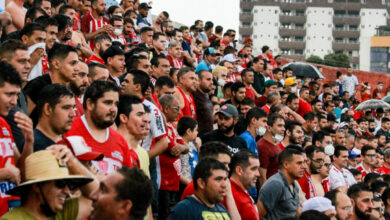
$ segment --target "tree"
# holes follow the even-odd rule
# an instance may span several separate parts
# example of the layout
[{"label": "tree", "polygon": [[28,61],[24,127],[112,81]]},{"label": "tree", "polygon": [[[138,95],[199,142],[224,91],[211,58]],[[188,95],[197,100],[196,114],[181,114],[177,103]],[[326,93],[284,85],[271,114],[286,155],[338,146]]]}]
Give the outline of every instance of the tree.
[{"label": "tree", "polygon": [[314,55],[312,55],[306,59],[306,62],[314,63],[319,64],[323,64],[323,61],[321,57]]},{"label": "tree", "polygon": [[346,54],[340,53],[336,54],[332,53],[330,54],[329,54],[324,57],[324,62],[322,63],[329,66],[340,67],[344,67],[346,68],[350,66],[350,62],[348,57]]}]

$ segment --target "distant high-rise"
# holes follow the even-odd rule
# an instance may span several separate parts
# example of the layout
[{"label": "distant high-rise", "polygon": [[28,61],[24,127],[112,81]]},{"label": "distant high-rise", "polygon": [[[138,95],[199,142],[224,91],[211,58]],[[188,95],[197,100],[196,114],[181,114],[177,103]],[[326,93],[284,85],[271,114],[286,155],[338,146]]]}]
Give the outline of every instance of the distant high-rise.
[{"label": "distant high-rise", "polygon": [[370,38],[375,35],[379,26],[385,26],[390,23],[389,16],[390,0],[240,0],[240,29],[239,29],[241,40],[247,37],[252,37],[254,45],[254,52],[258,54],[261,53],[261,47],[267,45],[273,50],[274,54],[281,54],[286,57],[297,60],[303,60],[312,55],[316,55],[323,58],[325,54],[334,53],[344,53],[348,55],[354,68],[370,71]]}]

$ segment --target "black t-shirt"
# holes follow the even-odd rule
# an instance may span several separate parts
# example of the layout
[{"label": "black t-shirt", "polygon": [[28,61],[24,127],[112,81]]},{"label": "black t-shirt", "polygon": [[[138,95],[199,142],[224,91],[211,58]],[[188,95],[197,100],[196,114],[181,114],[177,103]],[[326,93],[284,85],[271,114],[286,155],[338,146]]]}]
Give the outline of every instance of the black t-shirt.
[{"label": "black t-shirt", "polygon": [[240,115],[237,123],[234,128],[234,132],[236,135],[240,135],[247,130],[247,125],[246,121],[242,115]]},{"label": "black t-shirt", "polygon": [[198,125],[199,136],[201,137],[204,134],[213,130],[213,105],[209,98],[208,94],[203,93],[198,90],[192,94],[194,99],[196,110]]},{"label": "black t-shirt", "polygon": [[[53,84],[52,83],[49,73],[44,75],[40,76],[32,80],[26,85],[24,89],[23,89],[26,96],[30,97],[31,100],[36,104],[37,104],[41,90],[47,85]],[[39,117],[37,110],[37,108],[33,108],[35,109],[31,112],[30,117],[33,121],[34,127],[37,125]]]},{"label": "black t-shirt", "polygon": [[242,149],[247,149],[247,146],[245,140],[240,137],[236,135],[234,135],[230,137],[228,137],[224,135],[219,130],[215,130],[205,134],[201,137],[202,141],[203,144],[212,141],[219,141],[224,143],[229,146],[228,147],[232,155],[238,152]]},{"label": "black t-shirt", "polygon": [[40,130],[36,129],[34,129],[34,152],[42,150],[44,150],[48,147],[54,144],[55,144],[55,142],[44,135]]}]

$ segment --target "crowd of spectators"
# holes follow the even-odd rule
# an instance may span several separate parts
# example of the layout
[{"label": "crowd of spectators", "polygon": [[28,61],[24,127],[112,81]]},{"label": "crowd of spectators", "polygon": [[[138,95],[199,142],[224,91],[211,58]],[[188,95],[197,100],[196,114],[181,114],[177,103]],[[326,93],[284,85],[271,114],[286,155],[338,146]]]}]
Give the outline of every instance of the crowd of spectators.
[{"label": "crowd of spectators", "polygon": [[197,20],[190,26],[174,26],[167,10],[152,17],[152,3],[141,3],[137,0],[123,0],[119,3],[113,0],[5,0],[5,9],[0,11],[0,219],[213,219],[340,219],[390,219],[390,110],[381,108],[356,111],[357,106],[365,100],[382,98],[387,95],[382,82],[378,82],[372,95],[369,83],[360,84],[351,67],[345,75],[338,73],[336,82],[318,78],[298,77],[291,68],[282,68],[282,56],[273,56],[273,52],[267,45],[261,48],[262,54],[253,54],[252,40],[246,37],[240,45],[236,38],[236,30],[216,26],[210,21]]}]

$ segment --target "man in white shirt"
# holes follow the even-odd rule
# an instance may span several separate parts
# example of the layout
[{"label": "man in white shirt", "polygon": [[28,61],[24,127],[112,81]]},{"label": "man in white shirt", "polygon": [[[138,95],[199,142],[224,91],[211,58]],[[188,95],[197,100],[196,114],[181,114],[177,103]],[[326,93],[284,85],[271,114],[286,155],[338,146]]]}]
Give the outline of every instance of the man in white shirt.
[{"label": "man in white shirt", "polygon": [[343,92],[346,91],[352,96],[354,95],[358,85],[358,80],[356,76],[354,75],[353,74],[353,70],[352,68],[348,68],[347,71],[347,75],[344,75],[341,82],[343,90]]},{"label": "man in white shirt", "polygon": [[331,190],[336,189],[340,191],[347,192],[348,187],[356,183],[356,182],[351,172],[350,172],[346,169],[348,165],[348,151],[346,147],[342,146],[336,146],[335,149],[333,157],[333,164],[330,170],[329,175],[329,181],[331,189]]}]

